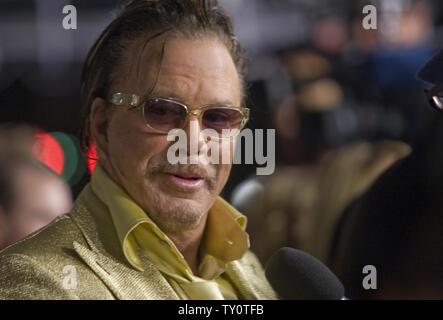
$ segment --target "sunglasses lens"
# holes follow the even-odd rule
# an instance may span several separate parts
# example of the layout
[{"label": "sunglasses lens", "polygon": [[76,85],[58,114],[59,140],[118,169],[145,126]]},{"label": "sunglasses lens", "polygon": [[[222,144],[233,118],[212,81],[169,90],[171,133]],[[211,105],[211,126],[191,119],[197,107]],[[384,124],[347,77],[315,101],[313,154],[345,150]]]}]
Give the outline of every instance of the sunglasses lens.
[{"label": "sunglasses lens", "polygon": [[[157,99],[150,99],[146,101],[143,111],[145,120],[148,125],[154,129],[166,132],[176,128],[182,128],[187,115],[187,111],[185,107],[172,101],[159,98]],[[202,124],[204,129],[214,129],[218,137],[223,133],[223,129],[231,130],[236,129],[240,129],[244,118],[243,114],[240,110],[220,107],[221,108],[211,108],[204,111],[202,117]]]},{"label": "sunglasses lens", "polygon": [[186,116],[186,109],[182,106],[176,103],[169,101],[161,99],[150,99],[145,103],[144,110],[144,115],[146,123],[150,125],[152,128],[166,132],[172,129],[181,127]]},{"label": "sunglasses lens", "polygon": [[207,128],[215,130],[219,133],[222,133],[222,129],[226,129],[230,130],[235,129],[240,129],[242,121],[244,116],[240,111],[236,109],[222,108],[214,108],[206,110],[204,113],[202,121],[204,128]]}]

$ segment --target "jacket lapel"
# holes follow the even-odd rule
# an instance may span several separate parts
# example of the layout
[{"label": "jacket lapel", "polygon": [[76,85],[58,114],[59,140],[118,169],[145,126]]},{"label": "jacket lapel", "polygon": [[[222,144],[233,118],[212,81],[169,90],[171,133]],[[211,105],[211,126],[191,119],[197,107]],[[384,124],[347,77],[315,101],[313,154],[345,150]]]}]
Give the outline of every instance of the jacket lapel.
[{"label": "jacket lapel", "polygon": [[136,270],[125,261],[118,240],[115,235],[113,224],[109,217],[106,206],[97,199],[88,185],[77,200],[70,214],[84,236],[85,244],[74,241],[73,246],[78,255],[104,283],[117,299],[126,299],[133,300],[137,299],[155,300],[160,299],[175,300],[179,298],[167,281],[153,264],[148,261],[145,262],[143,272]]},{"label": "jacket lapel", "polygon": [[164,278],[154,266],[146,266],[144,271],[140,272],[124,265],[117,261],[104,255],[99,252],[95,252],[86,248],[77,242],[74,242],[74,249],[83,260],[96,274],[105,284],[117,299],[126,300],[176,300],[178,297]]}]

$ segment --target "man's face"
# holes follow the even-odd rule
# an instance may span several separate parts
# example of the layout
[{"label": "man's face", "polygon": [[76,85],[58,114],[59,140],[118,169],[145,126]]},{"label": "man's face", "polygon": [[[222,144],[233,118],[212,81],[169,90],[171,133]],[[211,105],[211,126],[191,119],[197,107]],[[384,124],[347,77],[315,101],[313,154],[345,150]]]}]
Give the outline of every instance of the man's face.
[{"label": "man's face", "polygon": [[[226,183],[232,164],[186,164],[172,165],[167,162],[167,149],[175,142],[167,141],[167,134],[158,134],[146,126],[139,109],[131,109],[126,106],[109,106],[107,113],[106,137],[102,145],[102,165],[114,180],[124,188],[135,201],[144,209],[164,232],[177,233],[196,228],[205,216]],[[209,37],[194,39],[180,39],[169,35],[165,43],[164,56],[160,69],[158,81],[154,83],[159,67],[160,53],[165,37],[156,40],[149,44],[141,59],[138,85],[136,63],[130,64],[128,75],[114,84],[111,94],[117,92],[145,94],[154,86],[151,96],[176,98],[185,103],[192,110],[208,104],[240,105],[240,82],[235,66],[227,49],[220,41]],[[190,141],[191,137],[198,137],[201,129],[197,119],[190,120],[184,129],[188,138],[188,156],[195,156],[190,153],[190,143],[198,143],[198,151],[207,146],[204,140]],[[135,42],[128,50],[127,57],[137,57],[142,43]],[[231,163],[234,143],[232,138],[229,143]]]}]

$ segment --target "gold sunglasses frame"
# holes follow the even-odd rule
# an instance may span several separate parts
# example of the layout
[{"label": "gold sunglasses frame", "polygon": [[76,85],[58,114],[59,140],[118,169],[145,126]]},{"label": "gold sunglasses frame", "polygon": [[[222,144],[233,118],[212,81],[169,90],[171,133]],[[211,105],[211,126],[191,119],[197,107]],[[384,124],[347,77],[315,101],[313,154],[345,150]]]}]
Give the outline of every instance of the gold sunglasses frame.
[{"label": "gold sunglasses frame", "polygon": [[202,116],[206,110],[218,108],[234,110],[239,110],[243,116],[238,133],[237,134],[241,131],[249,120],[250,113],[250,109],[245,107],[239,106],[229,106],[205,105],[198,108],[199,109],[190,110],[188,106],[184,103],[173,98],[156,97],[148,96],[144,98],[135,94],[128,94],[117,92],[111,96],[110,102],[115,105],[119,106],[123,106],[128,105],[135,108],[139,108],[141,110],[141,114],[146,126],[151,129],[159,133],[167,134],[168,132],[163,131],[152,127],[147,121],[144,114],[144,110],[143,106],[146,101],[150,99],[158,99],[170,102],[175,103],[185,108],[186,112],[186,116],[180,129],[183,129],[191,116],[197,116],[197,117],[201,126],[202,124]]}]

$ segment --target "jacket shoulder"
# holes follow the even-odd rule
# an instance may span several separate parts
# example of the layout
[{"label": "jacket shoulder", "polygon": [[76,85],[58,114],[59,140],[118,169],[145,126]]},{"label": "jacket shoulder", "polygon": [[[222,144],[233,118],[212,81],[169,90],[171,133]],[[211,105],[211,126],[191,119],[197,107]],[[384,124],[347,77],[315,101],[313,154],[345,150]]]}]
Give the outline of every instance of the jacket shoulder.
[{"label": "jacket shoulder", "polygon": [[23,254],[12,253],[0,256],[0,300],[23,299],[28,300],[37,299],[41,300],[56,299],[80,299],[74,293],[63,289],[63,285],[58,280],[57,274],[46,268],[46,266]]},{"label": "jacket shoulder", "polygon": [[31,234],[0,252],[0,257],[11,254],[20,254],[29,256],[37,260],[45,260],[50,255],[59,254],[63,254],[66,248],[73,248],[72,241],[84,242],[81,231],[74,223],[69,214],[64,214],[66,215],[59,216],[46,226]]},{"label": "jacket shoulder", "polygon": [[53,222],[0,252],[0,299],[102,299],[113,298],[104,285],[80,258],[74,249],[73,243],[77,242],[87,246],[86,241],[83,237],[82,233],[68,213],[57,218]]}]

